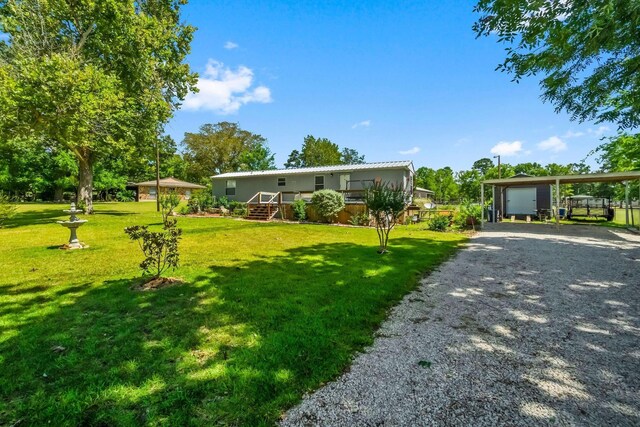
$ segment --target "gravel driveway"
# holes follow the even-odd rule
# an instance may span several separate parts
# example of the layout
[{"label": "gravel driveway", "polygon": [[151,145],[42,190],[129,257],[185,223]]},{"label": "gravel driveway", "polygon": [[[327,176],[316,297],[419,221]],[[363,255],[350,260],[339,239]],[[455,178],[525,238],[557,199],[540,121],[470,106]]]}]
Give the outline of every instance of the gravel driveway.
[{"label": "gravel driveway", "polygon": [[552,225],[502,223],[489,226],[469,242],[466,248],[423,281],[419,289],[406,297],[392,312],[379,331],[373,346],[355,358],[351,369],[337,380],[320,389],[286,414],[282,424],[286,426],[314,425],[365,426],[392,425],[413,426],[432,425],[455,426],[501,425],[640,426],[640,236],[622,230],[591,226],[563,226],[559,231]]}]

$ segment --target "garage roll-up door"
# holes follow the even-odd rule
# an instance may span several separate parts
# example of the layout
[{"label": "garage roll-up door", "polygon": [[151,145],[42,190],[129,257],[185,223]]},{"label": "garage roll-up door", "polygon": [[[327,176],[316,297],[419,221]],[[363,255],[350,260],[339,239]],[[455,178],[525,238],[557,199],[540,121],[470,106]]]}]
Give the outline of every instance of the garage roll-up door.
[{"label": "garage roll-up door", "polygon": [[507,215],[536,215],[536,187],[530,187],[528,188],[507,188],[506,193],[506,211]]}]

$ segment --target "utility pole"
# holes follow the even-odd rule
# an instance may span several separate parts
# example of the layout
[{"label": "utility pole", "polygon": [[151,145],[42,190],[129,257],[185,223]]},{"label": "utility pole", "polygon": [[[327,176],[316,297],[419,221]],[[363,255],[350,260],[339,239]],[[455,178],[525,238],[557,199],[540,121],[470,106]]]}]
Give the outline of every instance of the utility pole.
[{"label": "utility pole", "polygon": [[[504,215],[504,187],[500,186],[500,208],[499,212],[500,220],[501,222]],[[497,156],[493,156],[493,158],[497,158],[498,160],[498,179],[501,179],[501,160],[500,155],[495,155]],[[494,199],[494,206],[496,202]]]},{"label": "utility pole", "polygon": [[500,155],[495,155],[497,156],[493,156],[493,158],[497,158],[498,160],[498,179],[501,179],[501,159]]},{"label": "utility pole", "polygon": [[157,212],[160,212],[160,173],[159,168],[160,158],[159,143],[159,139],[156,135],[156,142],[155,146],[156,156],[155,168],[156,176],[156,204]]}]

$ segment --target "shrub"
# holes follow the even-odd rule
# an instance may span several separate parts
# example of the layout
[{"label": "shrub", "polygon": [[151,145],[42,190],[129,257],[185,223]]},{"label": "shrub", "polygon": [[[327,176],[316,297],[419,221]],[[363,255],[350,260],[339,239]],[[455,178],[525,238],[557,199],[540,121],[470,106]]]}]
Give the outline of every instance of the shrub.
[{"label": "shrub", "polygon": [[243,216],[247,215],[247,210],[246,203],[241,202],[237,201],[231,201],[230,200],[228,209],[231,214],[235,216]]},{"label": "shrub", "polygon": [[294,219],[298,220],[299,221],[304,221],[307,217],[306,210],[307,208],[306,203],[303,199],[299,199],[294,202],[291,204]]},{"label": "shrub", "polygon": [[130,202],[135,200],[135,192],[132,190],[121,190],[116,193],[115,197],[118,202]]},{"label": "shrub", "polygon": [[333,190],[326,189],[324,190],[315,191],[312,195],[311,201],[315,208],[319,216],[323,218],[327,222],[331,222],[336,218],[338,214],[345,207],[344,198],[340,193]]},{"label": "shrub", "polygon": [[370,222],[370,216],[368,212],[364,212],[359,214],[354,214],[349,218],[349,222],[351,225],[358,226],[369,226]]},{"label": "shrub", "polygon": [[243,217],[248,215],[248,211],[246,206],[237,206],[232,212],[233,215],[236,216]]},{"label": "shrub", "polygon": [[245,203],[237,201],[229,201],[227,207],[230,211],[234,211],[237,207],[241,207],[245,205]]},{"label": "shrub", "polygon": [[229,210],[230,202],[226,196],[221,196],[217,201],[214,206],[215,207],[223,207]]},{"label": "shrub", "polygon": [[480,205],[469,202],[465,202],[460,208],[460,210],[456,214],[454,218],[454,224],[459,228],[468,228],[470,225],[475,231],[475,225],[481,222],[482,209]]},{"label": "shrub", "polygon": [[140,266],[144,274],[153,274],[154,279],[161,277],[162,273],[168,269],[174,269],[178,267],[179,259],[178,242],[182,233],[182,229],[178,228],[176,219],[168,219],[164,224],[163,231],[159,232],[148,231],[148,226],[133,226],[125,228],[125,232],[131,240],[137,241],[145,257]]},{"label": "shrub", "polygon": [[209,191],[205,190],[201,190],[193,193],[189,200],[188,199],[187,205],[189,208],[189,212],[196,214],[206,211],[214,206],[214,201],[212,196]]},{"label": "shrub", "polygon": [[405,192],[401,187],[385,183],[374,183],[374,185],[366,189],[364,193],[364,202],[375,223],[376,229],[379,239],[379,248],[378,253],[385,253],[387,249],[389,235],[391,231],[397,223],[400,216],[404,211],[406,206],[406,196]]},{"label": "shrub", "polygon": [[429,230],[436,231],[444,231],[448,228],[451,221],[451,216],[437,215],[437,213],[434,217],[430,218],[427,222],[427,226]]},{"label": "shrub", "polygon": [[181,215],[186,215],[190,213],[191,213],[190,207],[187,205],[182,205],[184,206],[180,206],[179,210],[178,208],[178,213]]},{"label": "shrub", "polygon": [[12,218],[16,215],[17,211],[17,206],[13,205],[10,201],[9,197],[4,194],[0,192],[0,228],[3,226],[4,222]]},{"label": "shrub", "polygon": [[173,215],[174,209],[179,205],[180,201],[180,197],[174,192],[169,192],[171,193],[160,195],[160,205],[163,223],[163,225],[167,223],[169,217]]}]

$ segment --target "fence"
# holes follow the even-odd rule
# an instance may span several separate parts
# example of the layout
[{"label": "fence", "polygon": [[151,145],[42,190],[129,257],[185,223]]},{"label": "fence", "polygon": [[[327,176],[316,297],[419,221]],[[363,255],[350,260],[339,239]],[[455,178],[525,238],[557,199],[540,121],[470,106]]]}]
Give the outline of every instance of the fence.
[{"label": "fence", "polygon": [[[634,205],[633,211],[629,210],[629,223],[632,224],[639,228],[640,224],[640,208]],[[614,222],[622,224],[626,224],[626,217],[625,208],[616,207],[615,209]],[[633,213],[633,222],[632,219],[631,213]]]},{"label": "fence", "polygon": [[[347,204],[343,210],[339,212],[336,222],[344,224],[348,224],[351,216],[364,213],[366,208],[363,204]],[[313,205],[307,204],[306,214],[307,212],[307,220],[314,222],[322,222],[323,220],[318,214]],[[292,206],[289,204],[282,205],[285,219],[294,220]],[[276,219],[281,216],[276,215]]]}]

